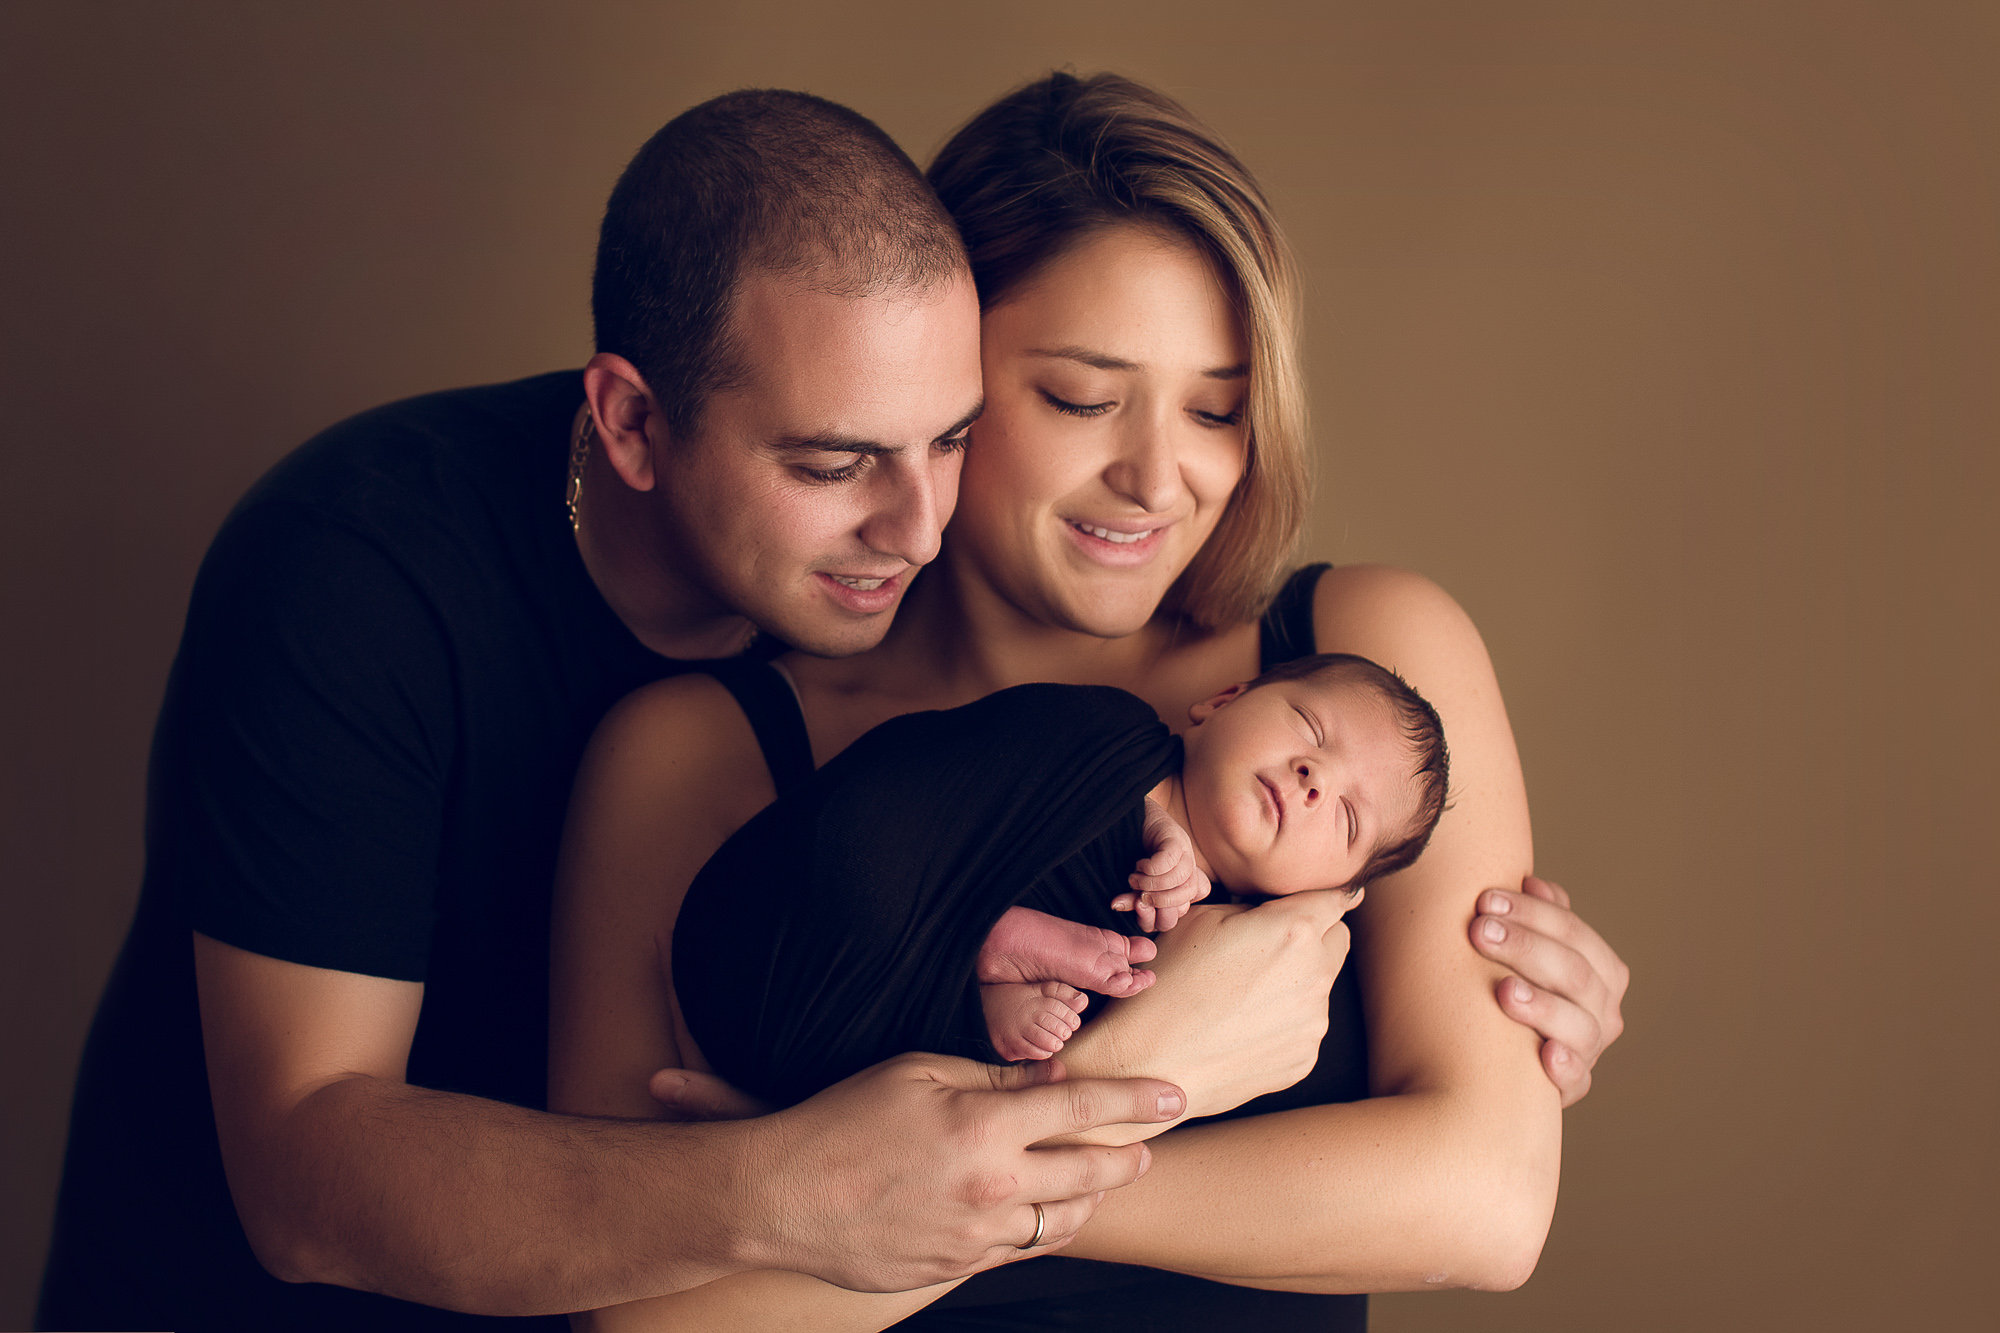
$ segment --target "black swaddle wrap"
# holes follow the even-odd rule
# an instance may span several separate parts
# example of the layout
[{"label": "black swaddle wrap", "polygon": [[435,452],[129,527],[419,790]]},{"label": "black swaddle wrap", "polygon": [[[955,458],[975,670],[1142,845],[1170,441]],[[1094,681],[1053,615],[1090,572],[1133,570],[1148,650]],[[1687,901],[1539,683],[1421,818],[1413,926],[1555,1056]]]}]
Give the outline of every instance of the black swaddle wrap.
[{"label": "black swaddle wrap", "polygon": [[998,918],[1015,904],[1130,934],[1135,918],[1108,907],[1142,854],[1143,796],[1179,766],[1181,744],[1138,697],[1110,687],[1033,684],[1008,689],[961,708],[904,715],[877,727],[745,825],[705,864],[688,891],[672,940],[675,988],[688,1029],[717,1072],[735,1085],[779,1105],[790,1105],[872,1064],[906,1051],[932,1051],[994,1061],[973,973],[978,951]]}]

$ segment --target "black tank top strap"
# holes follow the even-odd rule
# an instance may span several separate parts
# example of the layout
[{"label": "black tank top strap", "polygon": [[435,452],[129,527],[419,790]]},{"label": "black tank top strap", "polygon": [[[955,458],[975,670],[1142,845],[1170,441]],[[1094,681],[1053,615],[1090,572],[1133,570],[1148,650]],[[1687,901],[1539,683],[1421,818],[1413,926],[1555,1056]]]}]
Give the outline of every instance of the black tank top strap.
[{"label": "black tank top strap", "polygon": [[782,797],[814,773],[813,751],[799,700],[790,682],[770,661],[736,659],[704,664],[702,670],[714,677],[731,693],[753,728],[778,796]]},{"label": "black tank top strap", "polygon": [[1261,620],[1260,670],[1267,671],[1281,664],[1316,652],[1313,614],[1315,589],[1320,576],[1333,567],[1330,563],[1322,562],[1302,567],[1291,574]]}]

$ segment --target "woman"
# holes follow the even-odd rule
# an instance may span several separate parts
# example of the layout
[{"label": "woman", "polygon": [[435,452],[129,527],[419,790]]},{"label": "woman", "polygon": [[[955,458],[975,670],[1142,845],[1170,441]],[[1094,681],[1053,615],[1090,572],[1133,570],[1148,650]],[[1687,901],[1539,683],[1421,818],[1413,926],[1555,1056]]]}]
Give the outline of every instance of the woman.
[{"label": "woman", "polygon": [[[1420,864],[1380,883],[1359,916],[1319,1067],[1301,1087],[1156,1140],[1147,1178],[1107,1197],[1066,1255],[1169,1270],[1171,1276],[1050,1259],[976,1278],[911,1327],[1049,1327],[1119,1316],[1164,1326],[1361,1327],[1366,1298],[1311,1293],[1519,1284],[1533,1267],[1554,1205],[1562,1104],[1587,1088],[1588,1068],[1616,1028],[1623,967],[1530,871],[1526,800],[1506,716],[1479,636],[1448,596],[1418,576],[1380,568],[1302,571],[1260,621],[1296,538],[1304,507],[1304,442],[1292,264],[1254,182],[1182,108],[1124,79],[1055,76],[1006,97],[969,123],[941,153],[930,175],[965,236],[980,294],[987,412],[976,425],[946,543],[879,649],[850,660],[786,659],[816,763],[891,715],[963,703],[1035,679],[1122,685],[1179,726],[1193,704],[1271,661],[1316,650],[1353,652],[1396,667],[1443,713],[1454,755],[1455,801]],[[603,950],[558,921],[556,979],[552,1106],[629,1115],[633,1087],[682,1052],[655,1018],[605,1024],[606,997],[644,995],[664,1014],[672,998],[645,949]],[[774,793],[773,766],[752,752],[719,755],[656,794],[679,818],[671,855],[574,858],[558,911],[574,922],[642,921],[667,930],[693,867]],[[940,1295],[858,1296],[794,1275],[750,1274],[598,1317],[605,1327],[884,1327]],[[645,807],[598,756],[638,750],[729,702],[714,680],[667,680],[620,706],[592,744],[572,814],[572,842],[640,847],[659,833],[613,811]],[[1143,1071],[1182,1081],[1181,1048],[1206,996],[1175,981],[1176,957],[1201,938],[1192,919],[1162,941],[1161,984],[1082,1030],[1063,1057],[1074,1073]],[[1465,944],[1468,918],[1478,947],[1561,989],[1523,988]],[[599,862],[672,865],[674,883],[588,871]],[[1514,927],[1492,946],[1482,927],[1495,918]],[[1002,1307],[957,1314],[983,1293]]]}]

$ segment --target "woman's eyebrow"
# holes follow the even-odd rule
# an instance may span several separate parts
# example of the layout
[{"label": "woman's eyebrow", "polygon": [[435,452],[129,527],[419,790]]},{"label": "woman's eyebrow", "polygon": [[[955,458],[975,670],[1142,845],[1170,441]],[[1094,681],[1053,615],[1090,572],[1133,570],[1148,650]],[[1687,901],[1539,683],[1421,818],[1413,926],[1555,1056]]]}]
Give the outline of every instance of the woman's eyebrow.
[{"label": "woman's eyebrow", "polygon": [[1142,365],[1076,345],[1055,348],[1026,350],[1023,355],[1042,358],[1071,360],[1101,370],[1127,372],[1144,370]]},{"label": "woman's eyebrow", "polygon": [[[1023,355],[1042,358],[1071,360],[1101,370],[1124,372],[1143,371],[1143,365],[1077,345],[1043,349],[1028,349]],[[1250,369],[1248,361],[1233,365],[1213,368],[1200,372],[1203,378],[1222,380],[1234,380],[1246,377]]]}]

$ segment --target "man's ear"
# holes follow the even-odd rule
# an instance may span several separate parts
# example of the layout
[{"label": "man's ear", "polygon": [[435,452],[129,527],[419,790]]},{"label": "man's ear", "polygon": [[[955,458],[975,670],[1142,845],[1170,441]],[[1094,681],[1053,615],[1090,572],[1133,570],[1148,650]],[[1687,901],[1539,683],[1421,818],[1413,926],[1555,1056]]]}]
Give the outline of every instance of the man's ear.
[{"label": "man's ear", "polygon": [[654,448],[667,444],[665,420],[642,376],[628,360],[614,354],[598,353],[585,365],[584,380],[587,401],[594,420],[596,438],[604,456],[626,485],[637,491],[651,491],[656,481]]},{"label": "man's ear", "polygon": [[1190,707],[1189,714],[1191,724],[1198,726],[1220,709],[1246,692],[1249,687],[1247,682],[1240,682],[1230,686],[1207,699],[1196,703]]}]

